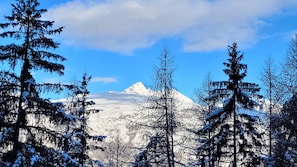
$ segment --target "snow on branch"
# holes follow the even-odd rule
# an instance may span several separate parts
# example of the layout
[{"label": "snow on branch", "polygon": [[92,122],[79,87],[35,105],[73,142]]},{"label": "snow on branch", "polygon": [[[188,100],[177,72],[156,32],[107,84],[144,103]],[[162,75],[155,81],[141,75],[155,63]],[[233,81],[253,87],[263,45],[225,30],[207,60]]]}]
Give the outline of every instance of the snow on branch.
[{"label": "snow on branch", "polygon": [[9,137],[12,132],[14,131],[13,128],[6,128],[8,129],[4,129],[4,130],[0,135],[0,144],[2,144],[3,140],[4,140],[8,137]]},{"label": "snow on branch", "polygon": [[224,110],[221,108],[219,108],[215,110],[206,115],[205,119],[208,120],[209,120],[222,114],[223,112],[224,114]]}]

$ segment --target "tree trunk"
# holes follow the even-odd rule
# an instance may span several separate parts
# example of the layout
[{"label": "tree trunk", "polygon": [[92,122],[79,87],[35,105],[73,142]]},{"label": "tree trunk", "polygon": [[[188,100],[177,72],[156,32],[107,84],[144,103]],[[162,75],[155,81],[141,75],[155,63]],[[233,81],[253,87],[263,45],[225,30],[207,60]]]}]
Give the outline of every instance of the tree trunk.
[{"label": "tree trunk", "polygon": [[233,155],[234,153],[233,158],[234,158],[233,163],[233,167],[237,167],[237,158],[236,151],[237,153],[236,140],[236,100],[238,84],[235,84],[233,101],[233,133],[234,131],[233,140],[233,146],[234,144],[233,148],[234,146]]}]

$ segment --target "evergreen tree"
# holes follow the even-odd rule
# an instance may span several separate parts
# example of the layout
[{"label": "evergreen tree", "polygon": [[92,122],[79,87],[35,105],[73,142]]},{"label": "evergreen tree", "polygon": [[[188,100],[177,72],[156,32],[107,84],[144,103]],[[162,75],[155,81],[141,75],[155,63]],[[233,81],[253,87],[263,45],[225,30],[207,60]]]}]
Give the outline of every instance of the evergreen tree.
[{"label": "evergreen tree", "polygon": [[[80,85],[76,86],[73,90],[73,97],[68,107],[69,113],[75,117],[75,121],[69,121],[67,131],[65,137],[67,140],[65,145],[68,144],[65,150],[67,152],[83,166],[93,166],[95,163],[99,166],[103,166],[100,160],[93,160],[89,157],[88,152],[94,150],[105,150],[101,146],[93,145],[98,143],[96,142],[101,142],[106,137],[101,135],[94,136],[96,135],[91,135],[91,131],[87,124],[88,119],[91,113],[99,113],[99,110],[91,106],[95,106],[95,102],[87,99],[89,94],[88,88],[87,88],[89,81],[90,83],[91,78],[84,74]],[[90,144],[92,141],[94,144]]]},{"label": "evergreen tree", "polygon": [[[217,163],[226,162],[235,167],[239,165],[256,166],[260,164],[261,156],[259,152],[262,146],[261,139],[262,135],[258,130],[256,125],[259,120],[258,112],[252,110],[256,103],[255,98],[257,98],[257,92],[260,90],[258,85],[253,83],[243,82],[243,80],[247,73],[247,65],[240,63],[244,56],[241,52],[237,50],[237,44],[233,43],[228,50],[229,59],[223,64],[227,67],[224,71],[230,80],[226,81],[212,82],[213,90],[211,90],[211,95],[207,100],[220,99],[223,101],[223,107],[214,110],[205,117],[207,124],[196,132],[201,135],[211,134],[210,139],[206,140],[202,140],[198,149],[198,153],[206,152],[210,149],[212,151],[210,159],[203,158],[203,161],[199,160],[198,164],[201,165],[208,161],[216,161]],[[229,162],[230,157],[233,157],[233,161]]]},{"label": "evergreen tree", "polygon": [[[0,26],[3,30],[0,36],[2,38],[7,38],[13,41],[13,43],[0,45],[0,59],[3,63],[7,63],[10,71],[1,71],[1,115],[1,134],[0,139],[1,145],[1,153],[0,166],[79,166],[79,163],[59,149],[63,144],[63,136],[59,131],[58,126],[62,128],[64,122],[72,118],[66,114],[61,103],[53,103],[48,99],[41,98],[40,93],[48,91],[60,92],[64,87],[60,84],[37,83],[32,74],[35,71],[42,70],[63,75],[64,66],[58,62],[67,60],[60,55],[49,52],[57,48],[59,44],[50,37],[62,31],[62,27],[56,29],[52,28],[54,22],[41,20],[41,15],[47,11],[44,9],[38,9],[39,4],[37,0],[17,0],[12,6],[12,11],[11,15],[5,17],[8,23],[1,23]],[[17,71],[17,67],[20,67],[21,71]]]}]

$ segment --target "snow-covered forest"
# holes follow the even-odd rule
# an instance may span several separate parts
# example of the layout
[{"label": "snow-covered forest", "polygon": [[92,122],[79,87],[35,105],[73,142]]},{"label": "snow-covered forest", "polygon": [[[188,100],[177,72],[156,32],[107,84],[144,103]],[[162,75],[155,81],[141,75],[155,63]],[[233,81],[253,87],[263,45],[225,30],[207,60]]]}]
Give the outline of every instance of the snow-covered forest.
[{"label": "snow-covered forest", "polygon": [[[270,57],[263,65],[261,83],[246,82],[248,64],[241,63],[245,56],[236,43],[229,44],[222,71],[228,79],[224,81],[217,81],[208,73],[197,90],[197,101],[194,101],[177,91],[174,85],[174,75],[177,63],[168,50],[164,49],[159,57],[158,62],[153,70],[155,75],[152,81],[152,87],[147,87],[139,82],[120,92],[110,92],[96,95],[90,94],[88,87],[91,77],[85,73],[78,82],[70,84],[54,83],[39,83],[34,76],[35,71],[64,75],[65,69],[63,62],[67,61],[63,55],[56,54],[55,49],[59,48],[59,43],[55,41],[55,36],[63,32],[63,27],[56,27],[53,21],[43,20],[42,16],[48,10],[39,8],[39,0],[16,0],[11,7],[11,12],[4,16],[7,22],[0,23],[0,62],[0,166],[9,167],[42,166],[103,166],[112,167],[116,166],[149,167],[198,166],[204,167],[221,166],[266,166],[270,167],[289,166],[297,166],[297,96],[296,92],[297,82],[297,35],[290,42],[285,59],[281,62],[274,62]],[[50,93],[56,93],[67,92],[69,97],[62,99],[51,99],[45,96]]]}]

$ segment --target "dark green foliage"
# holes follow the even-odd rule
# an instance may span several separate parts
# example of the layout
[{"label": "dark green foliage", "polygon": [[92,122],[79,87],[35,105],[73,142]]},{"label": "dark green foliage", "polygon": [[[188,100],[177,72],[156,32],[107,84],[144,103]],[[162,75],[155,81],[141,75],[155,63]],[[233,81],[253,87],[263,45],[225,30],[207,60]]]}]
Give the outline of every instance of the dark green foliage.
[{"label": "dark green foliage", "polygon": [[[56,29],[52,28],[54,22],[41,20],[41,15],[47,11],[44,9],[38,9],[39,4],[37,0],[17,0],[12,6],[11,15],[5,17],[8,23],[1,23],[0,26],[3,30],[0,37],[14,42],[0,45],[0,59],[2,63],[7,63],[10,72],[5,71],[1,71],[1,90],[0,94],[1,120],[1,133],[3,137],[0,141],[1,145],[1,153],[0,166],[56,166],[64,163],[73,166],[80,165],[57,148],[62,148],[64,136],[59,132],[63,127],[63,123],[72,119],[65,112],[61,103],[53,103],[46,99],[40,97],[40,92],[53,91],[58,92],[67,87],[60,84],[41,84],[37,83],[32,75],[33,71],[40,70],[63,75],[64,66],[58,62],[67,60],[64,57],[50,52],[58,47],[58,43],[54,42],[51,36],[61,32],[62,27]],[[20,68],[20,71],[15,70]]]},{"label": "dark green foliage", "polygon": [[228,48],[229,57],[227,63],[223,64],[227,67],[224,71],[229,78],[229,81],[211,82],[212,89],[210,92],[210,96],[206,98],[206,101],[221,101],[223,104],[223,108],[215,107],[213,111],[206,115],[205,119],[206,121],[206,125],[196,132],[202,137],[199,139],[200,145],[197,150],[197,155],[200,159],[198,164],[207,164],[206,162],[213,162],[208,164],[215,165],[219,165],[220,162],[225,162],[233,156],[233,161],[228,163],[234,166],[241,165],[246,165],[257,166],[260,159],[260,150],[262,146],[262,135],[257,130],[256,125],[259,120],[259,114],[253,111],[253,107],[257,104],[256,101],[260,96],[256,94],[260,89],[257,84],[242,82],[247,72],[247,65],[240,63],[244,56],[237,49],[237,44],[235,43]]},{"label": "dark green foliage", "polygon": [[91,78],[84,74],[82,80],[78,86],[73,89],[73,98],[68,107],[69,112],[74,116],[75,121],[70,121],[68,125],[67,131],[65,136],[67,139],[66,144],[64,150],[66,152],[79,162],[83,166],[92,166],[101,161],[97,160],[93,160],[89,157],[88,152],[97,149],[103,150],[105,149],[99,146],[91,145],[90,142],[94,142],[95,143],[103,141],[105,137],[100,135],[96,136],[90,134],[90,128],[87,127],[87,121],[91,113],[97,113],[100,111],[97,109],[90,109],[91,106],[95,105],[95,102],[87,100],[89,93],[87,88],[89,81],[90,83]]},{"label": "dark green foliage", "polygon": [[15,43],[5,45],[1,45],[1,54],[0,59],[7,61],[12,69],[14,69],[20,60],[24,67],[27,66],[23,70],[41,69],[47,71],[51,72],[55,72],[61,75],[63,74],[64,66],[61,64],[50,61],[50,60],[59,61],[65,61],[66,59],[59,55],[51,53],[45,50],[55,49],[58,47],[58,43],[54,42],[50,36],[62,32],[62,27],[56,29],[52,29],[54,21],[47,21],[41,20],[41,15],[47,11],[44,9],[38,9],[39,3],[37,0],[17,0],[15,4],[12,4],[12,12],[10,16],[5,16],[8,22],[0,24],[0,27],[8,30],[0,34],[1,38],[10,38],[15,39]]}]

